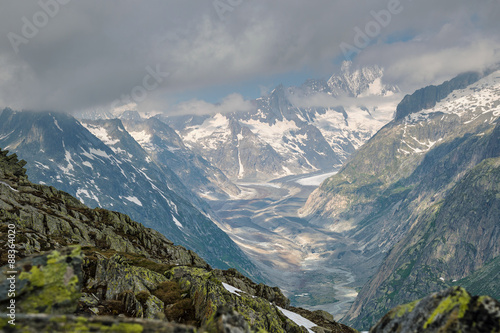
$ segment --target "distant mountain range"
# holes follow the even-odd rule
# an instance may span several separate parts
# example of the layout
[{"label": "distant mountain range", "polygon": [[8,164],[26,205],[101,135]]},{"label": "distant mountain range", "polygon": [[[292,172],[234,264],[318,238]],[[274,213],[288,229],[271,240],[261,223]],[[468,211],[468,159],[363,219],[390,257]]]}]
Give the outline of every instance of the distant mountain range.
[{"label": "distant mountain range", "polygon": [[161,120],[167,123],[179,133],[185,144],[195,152],[203,156],[221,170],[232,180],[267,180],[289,175],[324,170],[330,170],[341,165],[347,157],[371,137],[375,132],[392,119],[396,105],[399,100],[397,87],[385,85],[382,80],[384,71],[376,66],[353,70],[351,62],[345,62],[340,74],[332,76],[328,81],[320,80],[309,80],[299,87],[290,87],[278,86],[268,95],[254,101],[254,107],[251,111],[199,116],[192,115],[172,116],[160,116]]},{"label": "distant mountain range", "polygon": [[457,284],[474,288],[479,292],[487,292],[498,299],[500,236],[500,70],[483,73],[467,73],[440,85],[423,88],[404,98],[397,108],[396,119],[385,126],[353,155],[352,159],[342,167],[339,173],[326,180],[311,196],[301,211],[311,222],[329,229],[338,231],[357,242],[361,250],[352,256],[371,258],[375,271],[366,273],[373,276],[363,288],[345,319],[355,327],[368,328],[391,307],[418,299],[429,293]]}]

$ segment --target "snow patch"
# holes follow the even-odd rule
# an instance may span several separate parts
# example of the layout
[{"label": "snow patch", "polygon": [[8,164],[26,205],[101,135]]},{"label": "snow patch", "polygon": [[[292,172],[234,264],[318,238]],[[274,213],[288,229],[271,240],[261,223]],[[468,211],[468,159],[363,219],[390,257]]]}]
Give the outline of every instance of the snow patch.
[{"label": "snow patch", "polygon": [[106,128],[96,125],[95,125],[84,123],[81,124],[90,132],[105,144],[109,146],[117,144],[121,140],[117,139],[113,139],[109,134]]},{"label": "snow patch", "polygon": [[303,326],[311,333],[315,333],[310,329],[317,326],[319,326],[318,325],[305,318],[298,314],[288,310],[286,310],[278,306],[277,307],[284,315],[295,323],[299,326]]},{"label": "snow patch", "polygon": [[142,207],[143,206],[141,202],[137,197],[133,196],[121,197],[121,196],[119,197],[127,200],[133,203]]},{"label": "snow patch", "polygon": [[47,165],[42,164],[41,162],[35,161],[35,165],[36,163],[37,167],[42,168],[47,170],[51,170],[50,169]]},{"label": "snow patch", "polygon": [[237,288],[223,282],[222,283],[225,289],[231,293],[236,295],[241,296],[240,293],[243,293],[243,291]]},{"label": "snow patch", "polygon": [[99,149],[90,148],[90,154],[95,156],[99,156],[105,158],[110,159],[110,157],[106,152]]},{"label": "snow patch", "polygon": [[56,119],[54,118],[56,117],[53,117],[54,123],[57,128],[62,132],[63,132],[62,128],[60,127]]},{"label": "snow patch", "polygon": [[177,227],[181,228],[180,229],[184,228],[184,227],[177,218],[173,215],[172,216],[173,220]]},{"label": "snow patch", "polygon": [[13,188],[8,184],[2,181],[0,181],[0,184],[7,186],[9,189],[15,192],[19,192],[19,191]]},{"label": "snow patch", "polygon": [[85,162],[82,162],[82,165],[86,166],[92,169],[93,169],[93,167],[91,163],[87,161],[83,161]]}]

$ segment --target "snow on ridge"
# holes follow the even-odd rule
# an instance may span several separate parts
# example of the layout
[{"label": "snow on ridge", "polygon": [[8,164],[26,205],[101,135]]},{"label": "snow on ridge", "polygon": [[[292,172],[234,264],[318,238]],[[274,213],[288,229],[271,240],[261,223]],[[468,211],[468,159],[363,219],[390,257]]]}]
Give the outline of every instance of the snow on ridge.
[{"label": "snow on ridge", "polygon": [[117,144],[120,140],[119,139],[115,139],[113,140],[107,131],[106,128],[99,126],[86,123],[82,122],[81,124],[90,132],[105,144],[109,146]]},{"label": "snow on ridge", "polygon": [[135,140],[138,143],[143,147],[151,144],[151,141],[152,135],[146,132],[146,130],[141,130],[143,131],[129,132],[129,133]]},{"label": "snow on ridge", "polygon": [[245,121],[239,121],[246,126],[254,133],[264,142],[270,145],[274,150],[280,154],[285,154],[290,150],[283,141],[282,138],[287,135],[294,131],[299,130],[299,128],[293,120],[284,119],[280,121],[276,121],[273,125],[269,125],[268,123],[253,119]]},{"label": "snow on ridge", "polygon": [[225,141],[228,137],[230,133],[229,128],[229,119],[225,116],[219,113],[214,116],[206,119],[201,125],[191,126],[186,128],[186,133],[182,138],[188,143],[200,143],[202,140],[206,146],[210,149],[214,150],[218,148],[218,143]]},{"label": "snow on ridge", "polygon": [[[498,111],[500,111],[500,105],[498,104],[500,93],[500,70],[481,79],[475,83],[463,89],[456,90],[452,92],[445,98],[439,102],[434,107],[418,112],[421,113],[431,113],[440,112],[448,114],[455,114],[462,118],[465,116],[469,122],[475,119],[474,115],[480,115],[486,113],[492,112],[495,117],[498,117]],[[472,116],[472,120],[468,119]]]}]

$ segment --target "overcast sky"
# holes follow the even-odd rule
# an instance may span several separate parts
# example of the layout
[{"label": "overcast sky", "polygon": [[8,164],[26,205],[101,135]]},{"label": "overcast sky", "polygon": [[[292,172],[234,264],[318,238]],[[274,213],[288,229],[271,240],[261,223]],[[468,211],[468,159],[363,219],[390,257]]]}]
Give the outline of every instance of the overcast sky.
[{"label": "overcast sky", "polygon": [[352,59],[355,66],[378,64],[386,69],[385,80],[408,91],[447,79],[466,70],[479,70],[500,61],[500,0],[343,0],[204,0],[42,0],[38,1],[2,0],[0,6],[0,106],[22,109],[74,111],[97,108],[104,109],[130,102],[127,96],[132,96],[141,111],[169,111],[178,103],[196,99],[193,105],[229,101],[229,105],[248,105],[246,100],[257,97],[277,84],[298,85],[308,78],[327,78],[339,69],[346,56]]}]

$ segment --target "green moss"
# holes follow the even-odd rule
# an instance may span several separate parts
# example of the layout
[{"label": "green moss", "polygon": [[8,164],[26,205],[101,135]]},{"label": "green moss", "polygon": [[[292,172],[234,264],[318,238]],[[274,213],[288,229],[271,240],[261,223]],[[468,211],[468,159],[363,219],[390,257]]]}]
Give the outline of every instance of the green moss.
[{"label": "green moss", "polygon": [[457,317],[458,319],[463,318],[468,308],[471,298],[465,289],[461,288],[457,288],[454,293],[443,300],[440,303],[431,315],[423,327],[425,329],[434,322],[434,321],[439,315],[448,313],[452,311],[456,311],[458,306],[458,312]]},{"label": "green moss", "polygon": [[401,317],[407,313],[408,313],[412,312],[415,307],[418,303],[419,302],[418,300],[407,304],[405,304],[397,307],[393,310],[391,315],[391,319],[393,319],[396,317]]},{"label": "green moss", "polygon": [[[111,326],[106,325],[98,322],[89,322],[87,318],[83,317],[77,317],[75,322],[72,322],[59,326],[64,332],[71,333],[97,332],[114,333],[139,333],[143,332],[143,328],[141,324],[135,323],[116,323]],[[64,323],[65,317],[60,317],[56,320],[52,320],[60,323]]]},{"label": "green moss", "polygon": [[75,333],[86,332],[90,332],[87,319],[83,317],[79,317],[76,319],[76,323],[72,323],[68,325],[65,326],[65,331],[68,332]]},{"label": "green moss", "polygon": [[112,325],[109,329],[110,330],[105,330],[102,332],[108,332],[113,333],[111,332],[122,333],[140,333],[143,331],[143,327],[139,324],[133,323],[120,323]]},{"label": "green moss", "polygon": [[3,329],[8,323],[9,319],[7,318],[3,318],[3,315],[1,319],[0,317],[0,329]]},{"label": "green moss", "polygon": [[[19,280],[29,280],[26,291],[28,291],[26,298],[22,299],[21,303],[22,311],[36,313],[40,312],[51,313],[54,305],[63,303],[67,304],[76,303],[80,296],[78,288],[79,281],[77,276],[74,274],[72,266],[66,262],[67,256],[62,256],[59,251],[54,251],[47,256],[47,265],[43,266],[32,266],[29,271],[24,271],[19,276]],[[80,249],[77,247],[72,251],[71,256],[76,257],[80,257]]]}]

